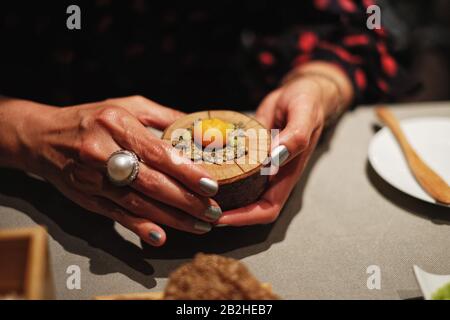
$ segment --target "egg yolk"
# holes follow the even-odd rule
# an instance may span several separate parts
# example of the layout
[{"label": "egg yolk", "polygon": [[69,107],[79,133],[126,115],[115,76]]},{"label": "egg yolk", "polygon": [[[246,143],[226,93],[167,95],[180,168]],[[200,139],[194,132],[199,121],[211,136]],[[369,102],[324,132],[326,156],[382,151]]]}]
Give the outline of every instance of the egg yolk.
[{"label": "egg yolk", "polygon": [[231,130],[235,128],[232,124],[217,118],[213,118],[211,119],[205,119],[197,122],[194,126],[194,141],[198,143],[201,141],[201,145],[204,147],[217,148],[222,148],[227,142],[227,130]]}]

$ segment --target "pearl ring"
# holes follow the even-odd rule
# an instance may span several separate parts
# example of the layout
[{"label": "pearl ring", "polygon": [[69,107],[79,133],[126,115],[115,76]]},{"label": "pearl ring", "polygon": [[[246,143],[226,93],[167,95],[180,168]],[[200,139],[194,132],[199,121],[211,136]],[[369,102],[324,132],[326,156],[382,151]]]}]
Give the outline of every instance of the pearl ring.
[{"label": "pearl ring", "polygon": [[138,174],[139,170],[139,160],[136,154],[133,152],[125,150],[118,150],[110,155],[107,161],[107,175],[109,179],[114,185],[119,186],[125,186],[131,184],[136,178]]}]

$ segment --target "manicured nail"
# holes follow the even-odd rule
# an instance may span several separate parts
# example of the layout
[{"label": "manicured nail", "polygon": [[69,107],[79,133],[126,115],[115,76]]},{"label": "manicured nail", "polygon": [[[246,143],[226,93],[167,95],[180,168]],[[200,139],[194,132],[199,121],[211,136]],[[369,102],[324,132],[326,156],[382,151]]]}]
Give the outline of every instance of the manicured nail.
[{"label": "manicured nail", "polygon": [[151,231],[149,235],[150,239],[153,243],[159,244],[161,240],[162,236],[159,232],[155,231]]},{"label": "manicured nail", "polygon": [[289,156],[289,152],[285,145],[279,145],[272,150],[271,155],[271,160],[273,165],[278,167],[282,165],[288,158]]},{"label": "manicured nail", "polygon": [[218,190],[218,183],[215,181],[208,178],[201,178],[200,181],[200,189],[208,195],[211,196],[216,194]]},{"label": "manicured nail", "polygon": [[205,210],[204,215],[204,216],[213,221],[215,221],[219,219],[222,214],[222,211],[220,207],[214,206],[210,206]]},{"label": "manicured nail", "polygon": [[209,223],[201,221],[197,221],[194,225],[194,229],[203,232],[208,232],[212,229],[212,225]]}]

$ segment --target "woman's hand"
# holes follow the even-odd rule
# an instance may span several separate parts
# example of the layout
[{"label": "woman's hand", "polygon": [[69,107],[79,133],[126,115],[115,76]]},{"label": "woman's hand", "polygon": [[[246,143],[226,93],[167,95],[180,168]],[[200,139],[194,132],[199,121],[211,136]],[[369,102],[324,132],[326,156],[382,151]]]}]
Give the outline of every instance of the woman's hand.
[{"label": "woman's hand", "polygon": [[346,77],[332,66],[319,63],[307,67],[292,77],[282,86],[268,95],[257,109],[256,118],[268,128],[282,129],[272,148],[271,158],[272,166],[281,167],[275,175],[270,177],[270,183],[268,188],[258,201],[245,207],[228,211],[219,219],[218,224],[233,225],[267,224],[275,221],[294,187],[301,176],[307,162],[315,148],[326,121],[341,112],[351,99],[351,86]]},{"label": "woman's hand", "polygon": [[[210,197],[217,192],[218,185],[205,170],[173,152],[172,146],[151,134],[145,126],[163,129],[183,114],[159,105],[145,98],[137,96],[116,99],[64,108],[57,108],[20,101],[0,101],[0,115],[10,115],[10,123],[14,118],[21,119],[15,123],[14,129],[4,131],[12,138],[0,140],[0,145],[9,146],[11,154],[15,154],[20,168],[44,177],[69,198],[88,210],[104,215],[120,223],[135,233],[151,245],[160,246],[166,241],[165,231],[158,225],[165,225],[181,230],[198,234],[208,232],[211,228],[211,223],[217,220],[221,214],[220,206]],[[110,155],[121,148],[135,152],[142,161],[137,178],[128,187],[119,187],[112,185],[105,175],[106,163]],[[14,112],[22,113],[20,117],[13,117]]]}]

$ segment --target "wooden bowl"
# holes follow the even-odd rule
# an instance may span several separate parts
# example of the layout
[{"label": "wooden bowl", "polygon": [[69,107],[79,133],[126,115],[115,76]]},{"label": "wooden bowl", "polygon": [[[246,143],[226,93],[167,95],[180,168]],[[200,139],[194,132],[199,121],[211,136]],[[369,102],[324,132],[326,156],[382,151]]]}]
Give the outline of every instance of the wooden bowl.
[{"label": "wooden bowl", "polygon": [[39,227],[8,230],[0,230],[0,299],[49,299],[53,297],[53,290],[52,281],[49,270],[47,243],[47,234],[45,228]]},{"label": "wooden bowl", "polygon": [[219,182],[219,192],[213,197],[218,203],[224,211],[236,208],[242,207],[256,201],[265,190],[268,180],[268,175],[262,175],[260,171],[269,155],[271,138],[270,131],[263,127],[258,121],[244,114],[232,111],[224,110],[212,110],[193,113],[177,120],[164,131],[162,139],[174,145],[178,137],[175,130],[192,128],[195,121],[199,121],[207,119],[219,119],[232,124],[239,124],[240,128],[249,133],[245,137],[246,154],[229,161],[224,162],[220,164],[203,161],[198,164],[204,167]]}]

